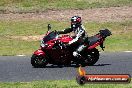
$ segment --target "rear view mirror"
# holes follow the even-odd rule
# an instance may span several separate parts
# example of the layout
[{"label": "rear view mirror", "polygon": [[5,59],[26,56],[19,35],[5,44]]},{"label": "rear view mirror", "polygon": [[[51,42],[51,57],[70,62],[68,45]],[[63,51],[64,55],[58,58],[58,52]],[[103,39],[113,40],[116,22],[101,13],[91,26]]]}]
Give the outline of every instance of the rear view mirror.
[{"label": "rear view mirror", "polygon": [[51,25],[49,23],[48,25],[47,28],[48,26],[48,31],[52,30],[51,29]]}]

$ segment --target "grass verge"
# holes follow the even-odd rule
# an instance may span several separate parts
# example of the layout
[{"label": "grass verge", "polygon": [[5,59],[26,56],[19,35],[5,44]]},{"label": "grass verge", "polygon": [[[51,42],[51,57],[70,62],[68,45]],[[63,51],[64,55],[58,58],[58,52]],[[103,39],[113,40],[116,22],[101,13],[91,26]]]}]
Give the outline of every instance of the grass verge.
[{"label": "grass verge", "polygon": [[19,40],[5,39],[0,39],[0,46],[1,44],[0,50],[1,54],[0,52],[0,56],[10,56],[14,55],[12,56],[17,55],[31,55],[34,51],[38,49],[39,47],[40,42],[38,41],[27,41]]},{"label": "grass verge", "polygon": [[0,83],[0,88],[130,88],[132,87],[132,83],[126,84],[86,84],[82,86],[78,85],[75,80],[55,80],[53,81],[40,81],[26,82],[14,82],[4,83]]},{"label": "grass verge", "polygon": [[[0,55],[15,55],[22,54],[31,55],[33,52],[34,51],[39,48],[40,40],[35,41],[30,39],[30,42],[29,39],[25,40],[17,39],[10,38],[10,36],[29,36],[34,35],[32,36],[44,34],[47,30],[47,28],[46,28],[48,23],[51,23],[52,25],[53,30],[60,30],[65,28],[69,26],[68,22],[47,21],[0,21],[0,53],[1,51]],[[106,28],[110,29],[113,35],[107,38],[105,42],[106,47],[105,51],[132,51],[132,21],[128,21],[124,22],[109,22],[103,23],[89,22],[85,22],[84,25],[88,32],[89,36],[91,36],[97,33],[102,28]]]},{"label": "grass verge", "polygon": [[95,8],[108,7],[112,7],[127,6],[132,6],[132,1],[130,0],[76,0],[72,1],[70,0],[1,0],[0,3],[0,12],[2,13],[15,12],[13,13],[18,12],[18,13],[25,12],[41,12],[47,10],[53,10],[68,9],[82,9]]}]

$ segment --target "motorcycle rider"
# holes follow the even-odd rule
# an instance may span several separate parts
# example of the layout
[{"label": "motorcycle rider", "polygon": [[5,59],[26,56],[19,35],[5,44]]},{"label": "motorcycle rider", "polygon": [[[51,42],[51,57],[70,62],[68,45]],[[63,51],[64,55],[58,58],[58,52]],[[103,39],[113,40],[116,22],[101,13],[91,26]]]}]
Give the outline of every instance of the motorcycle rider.
[{"label": "motorcycle rider", "polygon": [[[71,27],[65,29],[61,31],[58,31],[59,34],[64,34],[72,32],[75,34],[75,38],[67,44],[70,45],[77,42],[80,38],[82,40],[86,40],[86,38],[88,38],[86,33],[85,30],[84,26],[82,25],[82,21],[81,17],[77,16],[73,16],[71,19]],[[76,49],[77,50],[73,52],[73,56],[76,57],[82,56],[79,54],[86,46],[85,47],[84,43],[80,43],[79,47]]]}]

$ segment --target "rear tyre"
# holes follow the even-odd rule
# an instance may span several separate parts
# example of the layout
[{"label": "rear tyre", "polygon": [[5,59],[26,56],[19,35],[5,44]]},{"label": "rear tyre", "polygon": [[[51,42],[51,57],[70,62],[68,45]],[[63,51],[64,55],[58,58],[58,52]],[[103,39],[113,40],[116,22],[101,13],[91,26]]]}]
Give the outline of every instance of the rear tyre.
[{"label": "rear tyre", "polygon": [[40,67],[44,67],[48,64],[46,58],[44,56],[38,55],[40,56],[36,55],[33,54],[31,58],[31,62],[32,66],[36,68]]},{"label": "rear tyre", "polygon": [[85,51],[84,55],[83,53],[84,62],[81,64],[84,66],[92,66],[93,65],[98,61],[99,57],[99,51],[95,48],[89,51]]}]

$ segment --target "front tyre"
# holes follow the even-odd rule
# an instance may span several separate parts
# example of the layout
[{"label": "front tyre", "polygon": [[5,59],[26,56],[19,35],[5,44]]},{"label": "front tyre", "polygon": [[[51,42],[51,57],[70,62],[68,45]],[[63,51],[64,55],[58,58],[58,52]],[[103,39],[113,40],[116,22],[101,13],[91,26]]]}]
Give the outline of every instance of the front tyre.
[{"label": "front tyre", "polygon": [[40,56],[33,54],[31,58],[31,62],[32,66],[36,68],[40,67],[44,67],[48,64],[46,58],[44,56],[38,55]]},{"label": "front tyre", "polygon": [[85,52],[83,55],[84,59],[84,61],[83,65],[88,66],[92,66],[93,65],[98,61],[99,57],[99,52],[95,47],[94,49],[86,51]]}]

